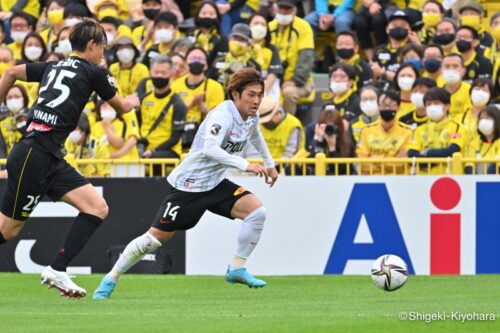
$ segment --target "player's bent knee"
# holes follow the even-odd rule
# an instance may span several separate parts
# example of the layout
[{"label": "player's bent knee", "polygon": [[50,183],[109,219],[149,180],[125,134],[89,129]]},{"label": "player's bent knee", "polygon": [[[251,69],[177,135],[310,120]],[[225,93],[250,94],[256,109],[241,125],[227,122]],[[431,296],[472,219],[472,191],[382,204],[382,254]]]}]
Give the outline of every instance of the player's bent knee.
[{"label": "player's bent knee", "polygon": [[257,231],[261,231],[263,230],[265,221],[267,217],[267,212],[266,208],[262,206],[258,208],[249,214],[244,220],[244,222],[249,224],[253,229]]},{"label": "player's bent knee", "polygon": [[82,211],[85,213],[92,215],[94,215],[102,219],[106,218],[109,212],[109,208],[105,200],[101,196],[100,200],[93,205],[88,209],[90,211]]}]

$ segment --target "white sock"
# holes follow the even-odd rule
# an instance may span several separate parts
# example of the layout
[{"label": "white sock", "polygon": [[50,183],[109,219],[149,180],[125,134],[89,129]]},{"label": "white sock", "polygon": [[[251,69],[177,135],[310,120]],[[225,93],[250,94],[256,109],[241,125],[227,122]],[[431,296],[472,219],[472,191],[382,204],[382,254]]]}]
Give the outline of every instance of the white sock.
[{"label": "white sock", "polygon": [[148,231],[146,233],[140,236],[133,240],[128,244],[110,272],[106,276],[114,282],[118,282],[119,278],[133,266],[137,263],[147,254],[151,252],[160,247],[163,244],[159,241],[152,235]]},{"label": "white sock", "polygon": [[243,267],[247,259],[251,254],[258,243],[262,233],[267,213],[265,207],[260,207],[249,214],[243,221],[238,236],[238,244],[236,253],[230,266],[230,270],[238,269]]}]

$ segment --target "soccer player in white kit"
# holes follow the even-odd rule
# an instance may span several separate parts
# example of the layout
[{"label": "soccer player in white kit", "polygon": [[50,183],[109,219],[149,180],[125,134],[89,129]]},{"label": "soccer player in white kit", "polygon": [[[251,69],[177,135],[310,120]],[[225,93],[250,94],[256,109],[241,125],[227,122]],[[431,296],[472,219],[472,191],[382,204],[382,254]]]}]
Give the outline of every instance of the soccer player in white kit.
[{"label": "soccer player in white kit", "polygon": [[[166,243],[174,234],[176,230],[187,230],[194,227],[206,210],[231,219],[237,218],[243,220],[237,239],[237,249],[234,257],[226,272],[225,279],[231,283],[240,283],[255,288],[266,286],[266,282],[252,276],[243,266],[260,239],[266,217],[266,210],[256,196],[225,178],[224,174],[228,167],[235,167],[242,171],[253,172],[265,177],[265,182],[272,187],[278,176],[275,165],[258,126],[259,118],[257,111],[262,99],[264,88],[264,81],[259,72],[252,68],[244,68],[233,74],[228,83],[227,90],[230,100],[226,100],[210,112],[200,126],[188,155],[181,163],[167,178],[168,193],[156,216],[151,228],[145,233],[129,243],[112,269],[103,279],[93,295],[93,299],[109,299],[121,275],[126,272],[146,255]],[[241,152],[249,141],[254,145],[264,159],[264,165],[250,163],[236,154]]]}]

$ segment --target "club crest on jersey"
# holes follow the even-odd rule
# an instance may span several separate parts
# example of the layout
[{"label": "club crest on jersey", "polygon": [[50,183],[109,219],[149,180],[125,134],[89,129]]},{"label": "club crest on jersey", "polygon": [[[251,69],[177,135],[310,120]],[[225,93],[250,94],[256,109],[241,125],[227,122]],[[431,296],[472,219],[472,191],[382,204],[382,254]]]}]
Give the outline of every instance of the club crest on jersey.
[{"label": "club crest on jersey", "polygon": [[215,136],[217,136],[219,133],[221,129],[221,126],[217,124],[213,124],[211,128],[210,133]]}]

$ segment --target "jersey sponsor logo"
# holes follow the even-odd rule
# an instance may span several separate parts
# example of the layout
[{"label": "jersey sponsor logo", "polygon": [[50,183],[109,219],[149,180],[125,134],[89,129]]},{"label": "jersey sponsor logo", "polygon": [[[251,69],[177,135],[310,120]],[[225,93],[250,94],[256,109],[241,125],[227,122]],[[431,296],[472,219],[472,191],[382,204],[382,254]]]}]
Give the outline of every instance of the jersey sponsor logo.
[{"label": "jersey sponsor logo", "polygon": [[247,142],[245,141],[235,143],[230,141],[227,141],[224,147],[222,148],[226,151],[230,153],[237,153],[242,151],[246,145]]},{"label": "jersey sponsor logo", "polygon": [[35,131],[42,132],[48,132],[52,130],[52,128],[48,126],[45,125],[32,122],[31,122],[27,129],[27,132]]},{"label": "jersey sponsor logo", "polygon": [[213,124],[211,128],[210,133],[215,136],[217,136],[219,133],[222,127],[218,124]]},{"label": "jersey sponsor logo", "polygon": [[40,120],[44,122],[49,124],[56,125],[57,123],[58,118],[56,115],[50,114],[40,110],[35,109],[33,114],[34,116],[33,118],[37,120]]},{"label": "jersey sponsor logo", "polygon": [[180,180],[180,186],[186,188],[186,189],[190,189],[195,182],[195,179],[191,178],[186,178],[188,179]]}]

